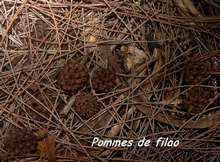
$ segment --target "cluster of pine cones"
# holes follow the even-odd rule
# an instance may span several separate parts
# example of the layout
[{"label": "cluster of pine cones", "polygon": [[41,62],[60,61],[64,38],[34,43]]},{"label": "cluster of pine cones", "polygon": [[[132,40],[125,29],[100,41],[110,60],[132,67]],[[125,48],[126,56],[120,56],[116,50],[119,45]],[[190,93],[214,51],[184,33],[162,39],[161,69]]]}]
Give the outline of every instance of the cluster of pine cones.
[{"label": "cluster of pine cones", "polygon": [[[89,72],[85,65],[81,64],[78,62],[74,60],[69,60],[64,66],[64,67],[60,72],[58,76],[58,83],[61,88],[66,92],[73,93],[75,93],[81,89],[89,83]],[[92,81],[92,85],[93,89],[97,92],[107,92],[111,90],[116,84],[116,78],[115,74],[112,70],[108,69],[98,68],[100,69],[95,70],[91,79]]]},{"label": "cluster of pine cones", "polygon": [[[64,66],[61,70],[58,75],[58,83],[59,87],[67,93],[74,94],[81,90],[85,87],[88,86],[90,77],[89,75],[89,71],[86,67],[86,66],[74,60],[69,60]],[[80,92],[80,93],[76,98],[75,105],[75,109],[78,114],[84,119],[88,119],[89,118],[95,114],[100,110],[100,105],[97,100],[95,96],[90,92]],[[114,72],[112,70],[108,69],[98,68],[98,69],[94,71],[92,76],[91,77],[91,85],[95,92],[101,93],[110,91],[116,84],[116,76]]]},{"label": "cluster of pine cones", "polygon": [[[89,119],[94,115],[100,110],[101,106],[94,95],[89,91],[81,91],[84,87],[88,86],[90,77],[89,72],[85,65],[79,63],[79,62],[70,59],[60,71],[58,75],[58,84],[61,89],[65,92],[69,94],[76,94],[79,92],[77,96],[74,104],[75,108],[75,111],[79,114],[82,119]],[[37,151],[37,144],[38,140],[36,135],[31,130],[27,129],[19,129],[13,127],[7,131],[5,137],[4,142],[5,150],[9,153],[13,155],[24,155],[34,153]],[[36,121],[43,122],[47,121],[50,116],[53,107],[54,106],[50,104],[56,101],[50,96],[44,97],[41,93],[37,93],[27,102],[29,106],[26,111],[31,118]],[[112,70],[99,68],[100,69],[95,70],[91,79],[92,86],[95,91],[101,93],[110,91],[116,84],[116,75]]]}]

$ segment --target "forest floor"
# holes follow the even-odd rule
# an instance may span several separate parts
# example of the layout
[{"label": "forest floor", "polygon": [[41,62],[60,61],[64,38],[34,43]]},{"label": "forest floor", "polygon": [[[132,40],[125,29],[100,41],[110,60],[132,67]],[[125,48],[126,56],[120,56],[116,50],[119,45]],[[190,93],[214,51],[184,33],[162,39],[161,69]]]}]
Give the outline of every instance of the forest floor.
[{"label": "forest floor", "polygon": [[[0,160],[7,161],[32,162],[47,160],[51,162],[99,161],[104,162],[112,161],[139,162],[161,162],[174,161],[185,162],[220,161],[220,65],[220,3],[216,0],[193,0],[172,0],[168,1],[158,0],[59,0],[1,0],[0,5]],[[150,140],[150,146],[138,146],[138,141],[144,138]],[[111,144],[115,140],[120,140],[118,146]],[[109,145],[105,145],[104,141],[110,141]],[[161,138],[161,145],[156,144]],[[121,143],[124,139],[125,145]]]}]

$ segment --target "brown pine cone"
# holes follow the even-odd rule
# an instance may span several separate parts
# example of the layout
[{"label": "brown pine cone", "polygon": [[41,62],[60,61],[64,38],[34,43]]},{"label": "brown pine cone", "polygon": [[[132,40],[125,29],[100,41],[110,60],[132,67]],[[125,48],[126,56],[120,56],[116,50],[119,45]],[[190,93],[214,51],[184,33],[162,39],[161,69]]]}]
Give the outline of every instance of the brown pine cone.
[{"label": "brown pine cone", "polygon": [[76,97],[75,104],[75,111],[79,114],[82,119],[88,119],[94,115],[99,111],[101,106],[97,101],[96,97],[91,93],[82,92]]},{"label": "brown pine cone", "polygon": [[64,66],[64,68],[59,72],[58,79],[58,84],[63,90],[67,92],[71,92],[75,93],[76,92],[80,89],[81,89],[88,83],[89,77],[88,71],[86,67],[78,62],[74,60],[69,60]]},{"label": "brown pine cone", "polygon": [[107,69],[100,68],[95,71],[94,71],[91,81],[92,81],[92,85],[93,89],[97,92],[108,92],[113,88],[114,88],[115,85],[116,87],[116,76],[114,72],[108,69]]},{"label": "brown pine cone", "polygon": [[188,112],[195,113],[199,113],[204,110],[205,107],[209,104],[211,99],[214,98],[214,93],[213,89],[206,87],[193,87],[184,95],[184,99],[183,101],[184,107]]},{"label": "brown pine cone", "polygon": [[35,153],[37,150],[37,136],[29,129],[18,129],[20,128],[11,127],[6,133],[4,141],[3,140],[4,147],[8,154],[15,155],[22,155]]},{"label": "brown pine cone", "polygon": [[201,61],[193,62],[194,61],[190,62],[190,63],[186,65],[185,78],[185,82],[186,80],[187,84],[196,84],[202,81],[204,81],[204,79],[206,79],[209,75],[210,67],[211,69],[209,62],[199,62]]}]

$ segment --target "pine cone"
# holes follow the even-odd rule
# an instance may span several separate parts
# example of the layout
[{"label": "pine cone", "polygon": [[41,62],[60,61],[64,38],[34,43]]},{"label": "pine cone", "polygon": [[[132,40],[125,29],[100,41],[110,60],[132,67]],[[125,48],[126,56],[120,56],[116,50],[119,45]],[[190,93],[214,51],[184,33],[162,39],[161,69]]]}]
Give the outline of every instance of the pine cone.
[{"label": "pine cone", "polygon": [[105,69],[101,68],[94,71],[94,75],[92,77],[92,85],[94,90],[98,92],[107,92],[111,90],[116,84],[116,76],[114,72],[108,69]]},{"label": "pine cone", "polygon": [[27,129],[21,129],[13,127],[12,127],[7,131],[6,136],[3,142],[5,149],[9,154],[16,155],[22,155],[35,153],[37,150],[37,137],[31,130]]},{"label": "pine cone", "polygon": [[80,89],[81,89],[88,83],[89,77],[88,71],[86,67],[78,62],[73,60],[69,60],[64,66],[64,67],[60,72],[58,76],[58,83],[63,90],[67,92],[76,92]]},{"label": "pine cone", "polygon": [[75,111],[80,115],[82,119],[88,119],[94,115],[100,110],[100,106],[101,106],[97,101],[96,97],[91,93],[82,92],[76,97],[75,104]]},{"label": "pine cone", "polygon": [[195,113],[199,113],[204,110],[205,107],[209,104],[211,99],[214,98],[214,92],[211,88],[203,87],[193,87],[185,94],[183,102],[185,109],[187,109],[188,112]]},{"label": "pine cone", "polygon": [[209,63],[207,62],[202,62],[196,61],[198,62],[191,62],[188,64],[187,65],[185,75],[185,80],[187,83],[188,84],[196,84],[202,81],[209,76],[209,74],[210,68],[211,68]]}]

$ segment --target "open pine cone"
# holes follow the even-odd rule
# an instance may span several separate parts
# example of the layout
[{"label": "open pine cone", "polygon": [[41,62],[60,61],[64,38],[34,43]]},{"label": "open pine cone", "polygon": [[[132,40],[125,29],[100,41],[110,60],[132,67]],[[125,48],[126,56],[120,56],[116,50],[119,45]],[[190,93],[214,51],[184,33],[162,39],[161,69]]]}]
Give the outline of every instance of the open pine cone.
[{"label": "open pine cone", "polygon": [[6,135],[4,141],[3,140],[4,147],[8,154],[15,155],[24,155],[34,153],[37,151],[37,137],[31,130],[27,129],[21,129],[13,127],[11,127],[6,133]]},{"label": "open pine cone", "polygon": [[58,83],[59,85],[64,91],[69,92],[74,92],[74,93],[80,89],[81,89],[88,83],[89,77],[88,71],[86,67],[78,62],[74,60],[69,60],[64,66],[64,68],[59,72],[58,79]]},{"label": "open pine cone", "polygon": [[204,62],[196,61],[198,62],[193,61],[188,64],[187,63],[185,74],[185,80],[187,83],[188,84],[196,84],[202,81],[204,81],[204,79],[206,79],[209,75],[210,67],[211,69],[209,62]]},{"label": "open pine cone", "polygon": [[109,91],[116,86],[116,76],[114,72],[108,69],[107,69],[100,68],[95,71],[94,72],[91,80],[92,82],[93,89],[98,92],[107,92]]},{"label": "open pine cone", "polygon": [[97,101],[96,97],[91,93],[82,92],[76,97],[75,104],[75,111],[80,115],[82,119],[88,119],[94,115],[100,110],[100,106],[101,106]]},{"label": "open pine cone", "polygon": [[204,109],[210,102],[213,97],[214,99],[214,93],[213,89],[206,87],[193,87],[187,92],[186,93],[184,97],[183,104],[184,104],[184,108],[189,112],[194,113],[199,113],[204,110]]}]

